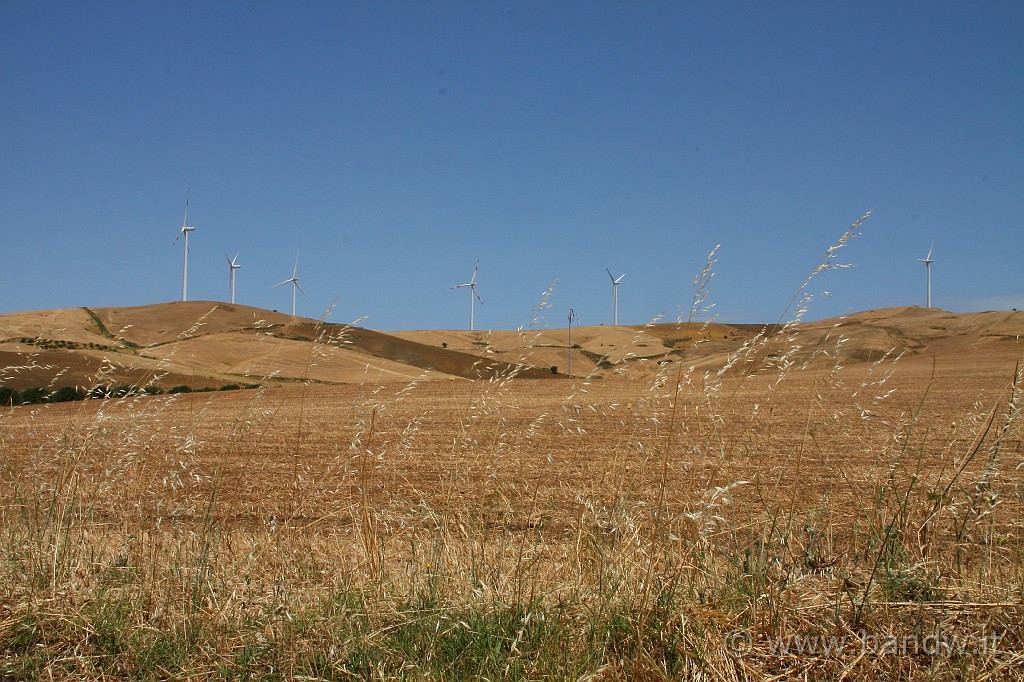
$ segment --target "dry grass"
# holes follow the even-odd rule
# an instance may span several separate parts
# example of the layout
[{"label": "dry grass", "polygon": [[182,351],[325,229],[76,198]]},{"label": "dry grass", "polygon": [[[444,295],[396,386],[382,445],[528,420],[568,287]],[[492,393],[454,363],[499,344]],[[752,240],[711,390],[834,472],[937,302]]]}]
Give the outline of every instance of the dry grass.
[{"label": "dry grass", "polygon": [[[4,675],[14,678],[450,679],[510,677],[524,679],[1021,679],[1024,659],[1020,378],[1013,372],[894,355],[842,367],[842,336],[806,344],[799,325],[780,324],[775,338],[754,337],[728,360],[724,373],[637,358],[627,366],[639,379],[558,381],[522,379],[513,370],[491,380],[290,387],[228,393],[129,398],[0,410],[2,513],[0,517],[0,643]],[[710,279],[698,278],[694,308],[699,314]]]}]

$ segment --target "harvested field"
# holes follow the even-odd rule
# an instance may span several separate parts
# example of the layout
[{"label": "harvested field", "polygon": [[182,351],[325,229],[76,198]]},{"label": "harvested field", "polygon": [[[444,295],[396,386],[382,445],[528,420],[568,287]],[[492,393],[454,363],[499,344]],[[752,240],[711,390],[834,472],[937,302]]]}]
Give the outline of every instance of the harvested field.
[{"label": "harvested field", "polygon": [[635,360],[638,379],[536,380],[505,374],[488,381],[443,381],[337,386],[297,385],[227,393],[143,397],[9,408],[0,413],[3,557],[0,632],[6,675],[101,678],[154,677],[333,679],[513,677],[678,679],[838,678],[1020,679],[1024,650],[1024,527],[1019,381],[1008,355],[885,356],[843,367],[828,357],[799,368],[763,369],[754,349],[748,374],[741,363],[721,376],[675,363]]}]

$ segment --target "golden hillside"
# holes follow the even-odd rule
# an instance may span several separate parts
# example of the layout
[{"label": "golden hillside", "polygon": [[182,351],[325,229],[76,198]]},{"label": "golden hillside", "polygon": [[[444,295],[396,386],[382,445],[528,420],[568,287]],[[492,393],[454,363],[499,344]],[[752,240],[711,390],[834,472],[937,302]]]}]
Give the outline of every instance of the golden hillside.
[{"label": "golden hillside", "polygon": [[[33,386],[137,385],[215,387],[231,384],[271,384],[301,381],[340,383],[470,379],[493,376],[519,366],[526,377],[547,378],[567,374],[569,337],[566,328],[523,331],[410,331],[389,333],[301,318],[241,305],[196,301],[121,308],[82,308],[0,315],[0,384],[19,390]],[[842,363],[874,362],[888,354],[903,354],[906,362],[926,361],[954,372],[959,362],[1011,373],[1024,348],[1018,342],[1024,330],[1024,312],[957,313],[913,307],[865,311],[839,318],[793,325],[672,323],[643,326],[597,326],[572,329],[572,375],[605,378],[649,376],[665,363],[680,363],[711,371],[768,371],[809,362]],[[760,335],[770,336],[768,344],[753,344],[758,350],[744,353],[745,345]]]}]

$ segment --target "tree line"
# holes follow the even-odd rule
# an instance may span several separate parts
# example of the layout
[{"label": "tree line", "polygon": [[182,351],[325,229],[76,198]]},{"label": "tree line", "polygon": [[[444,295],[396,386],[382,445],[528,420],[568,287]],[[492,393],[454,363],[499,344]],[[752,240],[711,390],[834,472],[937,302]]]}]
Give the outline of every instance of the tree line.
[{"label": "tree line", "polygon": [[73,386],[63,386],[52,390],[40,387],[31,387],[20,391],[6,386],[0,386],[0,405],[9,407],[26,404],[36,404],[70,402],[91,399],[119,398],[135,396],[167,394],[237,390],[244,388],[255,388],[256,385],[227,384],[218,388],[204,387],[195,389],[186,385],[179,385],[166,390],[157,386],[147,386],[143,387],[127,385],[109,387],[101,385],[87,389]]}]

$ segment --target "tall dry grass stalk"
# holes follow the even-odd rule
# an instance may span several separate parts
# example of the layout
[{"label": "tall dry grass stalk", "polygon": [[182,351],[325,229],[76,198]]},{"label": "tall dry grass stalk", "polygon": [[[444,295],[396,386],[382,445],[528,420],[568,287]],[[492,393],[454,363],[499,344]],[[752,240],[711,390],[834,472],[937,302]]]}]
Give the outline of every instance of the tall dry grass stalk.
[{"label": "tall dry grass stalk", "polygon": [[[745,343],[717,369],[698,369],[685,359],[627,359],[619,369],[643,379],[585,377],[566,382],[522,379],[536,331],[524,330],[521,360],[488,380],[379,383],[370,376],[359,386],[330,388],[309,384],[214,396],[142,396],[0,412],[2,513],[0,517],[0,649],[4,676],[15,678],[450,679],[739,679],[1020,678],[1022,656],[1021,375],[1007,376],[1002,390],[979,384],[971,397],[940,375],[901,374],[902,357],[892,354],[851,364],[841,326],[822,343],[802,337],[814,276],[834,267],[837,252],[855,236],[863,217],[828,250],[778,322]],[[695,284],[686,324],[707,323],[717,246]],[[319,324],[307,366],[354,331]],[[542,323],[550,288],[536,310]]]}]

